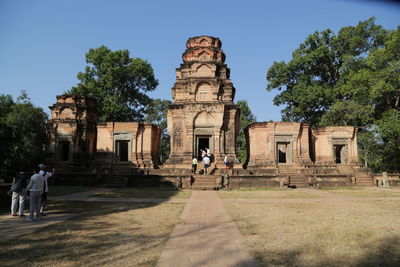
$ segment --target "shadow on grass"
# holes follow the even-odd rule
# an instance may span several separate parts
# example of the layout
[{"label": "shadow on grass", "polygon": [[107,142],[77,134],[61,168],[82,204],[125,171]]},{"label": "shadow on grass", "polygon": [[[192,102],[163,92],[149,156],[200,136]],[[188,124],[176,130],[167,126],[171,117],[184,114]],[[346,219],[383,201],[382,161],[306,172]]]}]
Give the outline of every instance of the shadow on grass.
[{"label": "shadow on grass", "polygon": [[[83,202],[73,201],[75,202],[53,202],[49,207],[49,213],[75,213],[79,215],[64,222],[43,228],[36,232],[6,241],[0,242],[0,257],[2,261],[1,266],[13,266],[21,264],[53,265],[56,263],[62,265],[110,265],[130,257],[137,252],[133,251],[138,248],[140,252],[162,246],[167,239],[174,223],[166,223],[160,220],[159,225],[165,223],[164,230],[147,228],[146,220],[157,220],[154,215],[158,213],[153,210],[153,218],[147,218],[147,211],[140,211],[143,217],[139,220],[135,218],[133,210],[147,209],[160,204],[154,203],[117,203]],[[140,265],[154,265],[158,257],[158,255],[142,260]],[[133,262],[127,265],[137,265]],[[175,211],[181,209],[176,206]],[[121,249],[121,245],[127,247]]]},{"label": "shadow on grass", "polygon": [[124,188],[117,188],[110,191],[92,194],[90,197],[96,197],[119,198],[147,198],[164,199],[177,198],[186,199],[190,197],[191,191],[187,190],[183,190],[172,187],[128,187]]},{"label": "shadow on grass", "polygon": [[[325,251],[321,249],[319,251],[315,251],[315,246],[302,246],[298,248],[290,250],[284,248],[272,250],[257,251],[254,255],[256,259],[260,262],[259,266],[308,266],[312,267],[323,266],[357,266],[361,267],[378,266],[382,267],[385,266],[400,266],[400,238],[394,236],[389,238],[383,239],[379,242],[371,244],[363,248],[364,253],[357,257],[347,256],[349,257],[337,257],[333,258],[326,255]],[[310,262],[305,260],[310,253],[319,255],[317,260]]]}]

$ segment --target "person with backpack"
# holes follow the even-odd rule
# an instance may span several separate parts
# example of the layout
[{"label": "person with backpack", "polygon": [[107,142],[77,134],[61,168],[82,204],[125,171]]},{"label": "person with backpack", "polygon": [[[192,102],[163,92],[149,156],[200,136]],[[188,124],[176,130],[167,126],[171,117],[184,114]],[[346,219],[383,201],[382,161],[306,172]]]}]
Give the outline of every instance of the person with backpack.
[{"label": "person with backpack", "polygon": [[53,172],[50,172],[46,171],[47,166],[43,164],[39,164],[40,172],[39,170],[39,175],[43,176],[44,178],[44,183],[43,192],[41,198],[41,205],[40,212],[41,216],[46,216],[46,214],[44,212],[44,208],[46,207],[47,203],[47,193],[49,192],[49,188],[48,183],[49,183],[48,179],[54,175],[54,167],[52,171]]},{"label": "person with backpack", "polygon": [[[29,179],[28,174],[22,171],[21,171],[13,178],[13,182],[11,188],[12,193],[11,212],[11,216],[16,216],[25,217],[24,212],[25,204],[26,192],[27,180]],[[18,211],[18,215],[17,212],[17,207],[19,206]]]}]

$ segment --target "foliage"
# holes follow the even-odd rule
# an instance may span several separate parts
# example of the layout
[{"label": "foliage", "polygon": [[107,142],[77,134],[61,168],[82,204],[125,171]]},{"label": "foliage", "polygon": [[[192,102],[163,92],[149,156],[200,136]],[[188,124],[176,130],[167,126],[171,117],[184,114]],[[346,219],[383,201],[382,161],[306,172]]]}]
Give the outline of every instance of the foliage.
[{"label": "foliage", "polygon": [[256,121],[256,117],[253,115],[251,110],[246,100],[238,100],[237,104],[240,110],[240,130],[236,141],[237,155],[238,158],[241,163],[244,163],[247,157],[246,139],[245,138],[244,129],[250,124]]},{"label": "foliage", "polygon": [[167,116],[166,112],[168,108],[168,106],[173,103],[170,100],[152,99],[146,108],[145,113],[145,121],[148,122],[153,123],[159,126],[161,130],[160,154],[160,163],[164,163],[166,159],[168,159],[169,154],[170,150],[170,137],[168,133],[167,126]]},{"label": "foliage", "polygon": [[[278,89],[280,93],[274,98],[274,105],[285,105],[282,112],[283,120],[290,121],[308,121],[315,127],[330,125],[344,125],[359,127],[363,132],[360,136],[360,142],[362,149],[362,158],[377,170],[400,171],[400,166],[393,157],[399,149],[399,143],[396,139],[397,127],[389,129],[390,122],[396,121],[395,112],[400,112],[400,27],[395,30],[389,31],[376,24],[373,17],[354,26],[344,27],[336,34],[329,29],[312,34],[292,53],[292,58],[288,63],[275,61],[267,73],[268,90]],[[370,155],[373,150],[375,155]]]},{"label": "foliage", "polygon": [[0,172],[4,174],[16,172],[22,170],[30,170],[43,160],[45,156],[45,148],[48,142],[46,131],[47,114],[40,108],[33,105],[27,96],[26,92],[22,92],[16,103],[12,99],[10,95],[0,95],[0,137],[2,145],[0,149]]},{"label": "foliage", "polygon": [[87,65],[84,72],[79,72],[77,76],[80,82],[67,93],[88,96],[94,98],[97,102],[101,122],[112,121],[133,121],[143,119],[143,114],[145,107],[151,100],[146,93],[155,89],[158,83],[154,76],[153,70],[150,64],[146,61],[139,58],[130,58],[128,50],[122,50],[112,51],[105,46],[101,46],[95,49],[90,49],[86,56],[86,61]]}]

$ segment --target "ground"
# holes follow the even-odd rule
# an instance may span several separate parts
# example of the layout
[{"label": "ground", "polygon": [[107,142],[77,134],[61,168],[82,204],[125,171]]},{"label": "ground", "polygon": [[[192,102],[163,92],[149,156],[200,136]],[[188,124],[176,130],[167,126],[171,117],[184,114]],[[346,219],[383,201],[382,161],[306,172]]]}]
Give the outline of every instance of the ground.
[{"label": "ground", "polygon": [[[258,260],[260,266],[280,265],[285,266],[400,266],[400,189],[379,189],[371,188],[351,190],[342,188],[325,189],[327,190],[306,189],[282,190],[270,189],[219,191],[218,195],[230,215],[244,237],[251,255]],[[42,228],[38,231],[7,240],[0,241],[0,256],[3,266],[13,266],[23,264],[38,266],[112,265],[135,266],[155,266],[174,227],[182,222],[181,215],[186,202],[191,196],[191,191],[177,191],[164,188],[139,190],[135,189],[114,189],[90,191],[94,188],[62,187],[53,189],[53,197],[79,191],[84,198],[74,197],[50,201],[49,216],[60,213],[76,215],[68,220]],[[140,202],[109,202],[114,197],[140,198]],[[102,196],[106,201],[98,201]]]}]

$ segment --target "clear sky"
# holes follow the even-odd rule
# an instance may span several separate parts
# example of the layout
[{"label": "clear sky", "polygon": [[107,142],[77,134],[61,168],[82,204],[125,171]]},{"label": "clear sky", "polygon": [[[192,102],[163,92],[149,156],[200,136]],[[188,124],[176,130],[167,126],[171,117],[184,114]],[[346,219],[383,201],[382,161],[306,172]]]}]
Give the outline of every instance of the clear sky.
[{"label": "clear sky", "polygon": [[26,0],[0,0],[0,94],[10,94],[16,97],[21,90],[26,90],[33,103],[48,112],[48,107],[56,101],[55,96],[63,93],[77,83],[76,73],[83,70],[85,65],[85,53],[90,49],[104,44],[113,50],[128,49],[131,56],[145,59],[151,63],[160,86],[150,96],[165,99],[171,99],[171,89],[175,81],[175,68],[179,67],[186,40],[191,36],[208,35],[219,37],[223,43],[222,47],[226,55],[226,62],[231,71],[231,78],[236,89],[236,100],[246,99],[258,121],[280,120],[280,107],[274,106],[272,100],[276,92],[266,92],[266,71],[274,61],[289,60],[293,51],[302,43],[309,34],[329,28],[336,32],[343,26],[353,25],[372,16],[377,18],[376,22],[388,29],[395,29],[400,23],[400,6],[395,1],[337,0],[266,0],[262,1],[206,0],[197,1],[151,0],[136,1],[132,0]]}]

